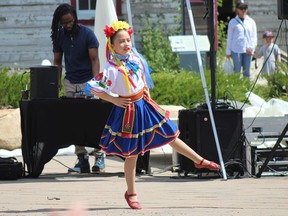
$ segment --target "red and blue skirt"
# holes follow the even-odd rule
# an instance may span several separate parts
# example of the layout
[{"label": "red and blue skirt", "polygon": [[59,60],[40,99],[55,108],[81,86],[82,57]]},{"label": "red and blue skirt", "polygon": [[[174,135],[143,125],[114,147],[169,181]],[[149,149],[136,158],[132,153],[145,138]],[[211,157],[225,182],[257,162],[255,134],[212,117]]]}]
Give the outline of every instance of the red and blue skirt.
[{"label": "red and blue skirt", "polygon": [[149,150],[160,147],[173,141],[178,137],[179,131],[173,122],[169,118],[169,112],[162,109],[150,98],[143,96],[143,91],[142,91],[130,97],[132,102],[126,109],[116,106],[113,107],[105,126],[99,144],[100,146],[106,154],[111,154],[121,156],[125,158],[136,156],[140,154],[142,155]]}]

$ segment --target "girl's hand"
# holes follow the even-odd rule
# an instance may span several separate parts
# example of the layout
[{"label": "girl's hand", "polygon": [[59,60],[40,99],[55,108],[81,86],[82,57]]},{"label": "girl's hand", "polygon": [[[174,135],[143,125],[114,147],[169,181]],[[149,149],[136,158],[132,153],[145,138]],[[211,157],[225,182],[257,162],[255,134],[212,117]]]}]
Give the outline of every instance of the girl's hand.
[{"label": "girl's hand", "polygon": [[125,108],[130,104],[131,104],[131,100],[132,99],[128,98],[114,97],[113,101],[112,102],[113,104],[120,107]]}]

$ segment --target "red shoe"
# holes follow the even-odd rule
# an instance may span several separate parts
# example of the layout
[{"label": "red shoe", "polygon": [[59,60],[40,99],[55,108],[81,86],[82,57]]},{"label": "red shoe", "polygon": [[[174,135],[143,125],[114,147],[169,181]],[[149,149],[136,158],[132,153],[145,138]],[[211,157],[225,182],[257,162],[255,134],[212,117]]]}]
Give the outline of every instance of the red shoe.
[{"label": "red shoe", "polygon": [[194,163],[194,165],[197,169],[201,169],[204,168],[208,169],[212,171],[219,171],[220,169],[220,165],[214,162],[210,161],[210,163],[206,165],[202,165],[202,163],[203,163],[205,159],[203,158],[200,162],[199,164]]},{"label": "red shoe", "polygon": [[134,196],[137,196],[137,194],[132,194],[128,195],[127,191],[126,191],[124,196],[126,200],[128,205],[129,205],[131,209],[142,209],[142,208],[139,202],[137,201],[132,201],[128,198]]}]

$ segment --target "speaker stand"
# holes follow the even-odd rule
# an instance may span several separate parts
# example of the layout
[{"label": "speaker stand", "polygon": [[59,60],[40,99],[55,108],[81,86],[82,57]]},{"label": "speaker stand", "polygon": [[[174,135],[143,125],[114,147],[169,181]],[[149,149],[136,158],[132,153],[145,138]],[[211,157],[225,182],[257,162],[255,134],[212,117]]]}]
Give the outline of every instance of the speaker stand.
[{"label": "speaker stand", "polygon": [[260,178],[264,170],[269,162],[272,158],[276,150],[280,144],[280,143],[283,139],[288,129],[288,123],[287,123],[281,134],[277,140],[276,143],[272,149],[270,153],[266,159],[264,163],[261,167],[259,171],[256,175],[257,178]]}]

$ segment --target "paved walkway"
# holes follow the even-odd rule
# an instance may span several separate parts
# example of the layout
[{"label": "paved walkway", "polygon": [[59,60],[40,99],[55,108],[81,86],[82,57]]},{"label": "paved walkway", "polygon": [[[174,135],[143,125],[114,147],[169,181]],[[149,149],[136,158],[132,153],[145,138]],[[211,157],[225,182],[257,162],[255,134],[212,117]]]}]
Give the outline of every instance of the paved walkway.
[{"label": "paved walkway", "polygon": [[[288,214],[288,176],[264,176],[257,178],[246,175],[240,178],[224,180],[220,177],[216,178],[199,178],[195,176],[183,177],[171,171],[172,157],[168,154],[151,155],[150,160],[152,175],[137,176],[138,196],[143,209],[138,211],[129,209],[123,196],[126,189],[125,180],[123,174],[123,160],[111,156],[106,158],[106,174],[67,174],[67,166],[74,166],[76,156],[55,156],[45,167],[39,178],[34,179],[24,178],[13,181],[0,181],[0,192],[1,196],[0,207],[0,216],[8,215],[15,216],[38,216],[42,215],[55,216],[76,216],[105,215],[110,216],[114,215],[121,216],[137,215],[154,216],[181,216],[185,215],[202,216],[210,215],[215,216],[283,216]],[[78,207],[84,208],[84,213],[71,213],[70,210]],[[275,131],[281,131],[282,126]],[[89,162],[93,164],[92,157]],[[21,156],[18,161],[22,161]]]},{"label": "paved walkway", "polygon": [[[192,176],[179,178],[178,174],[164,169],[171,164],[171,157],[151,155],[150,162],[152,169],[152,175],[143,175],[137,177],[138,194],[143,208],[142,210],[130,210],[123,197],[126,188],[123,173],[123,161],[116,157],[110,156],[106,158],[106,174],[67,174],[67,168],[59,162],[69,166],[75,163],[75,156],[55,156],[45,167],[39,178],[33,179],[27,179],[23,178],[15,181],[0,181],[0,192],[1,196],[0,207],[0,216],[5,215],[37,216],[42,215],[116,215],[120,216],[139,215],[165,216],[180,215],[206,216],[210,215],[217,216],[286,216],[288,212],[288,177],[272,176],[264,176],[256,178],[246,176],[238,179],[229,179],[225,181],[221,178],[199,178]],[[68,213],[68,210],[80,204],[86,209],[84,214]]]}]

